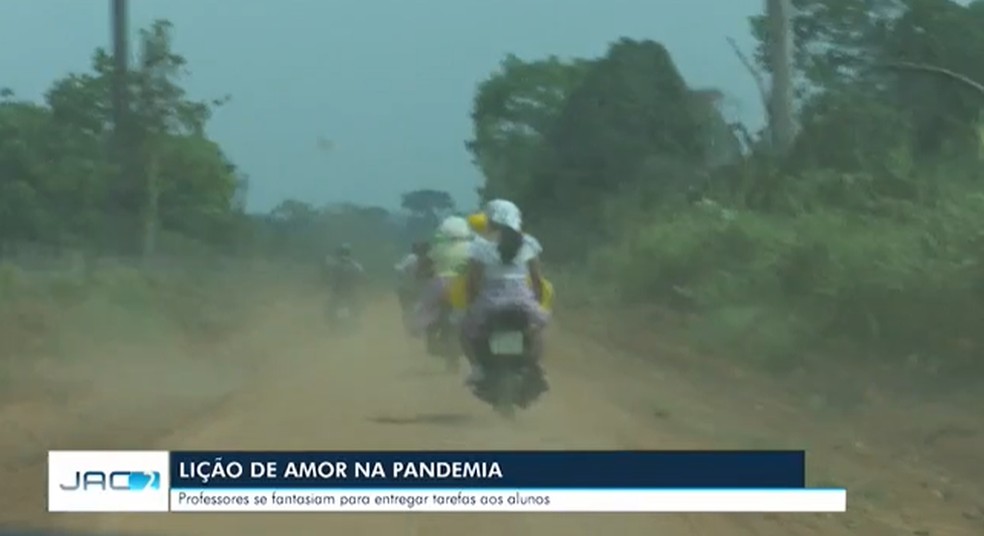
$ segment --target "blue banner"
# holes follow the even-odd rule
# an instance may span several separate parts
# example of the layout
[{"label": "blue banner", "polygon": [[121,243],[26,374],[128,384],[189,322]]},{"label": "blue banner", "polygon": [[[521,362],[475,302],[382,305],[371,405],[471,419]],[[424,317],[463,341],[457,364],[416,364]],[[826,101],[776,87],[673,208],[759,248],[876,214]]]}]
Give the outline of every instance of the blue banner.
[{"label": "blue banner", "polygon": [[471,488],[553,489],[740,488],[805,488],[805,453],[801,451],[699,451],[679,452],[657,451],[519,451],[440,452],[424,451],[343,452],[177,451],[170,454],[171,489],[300,489]]}]

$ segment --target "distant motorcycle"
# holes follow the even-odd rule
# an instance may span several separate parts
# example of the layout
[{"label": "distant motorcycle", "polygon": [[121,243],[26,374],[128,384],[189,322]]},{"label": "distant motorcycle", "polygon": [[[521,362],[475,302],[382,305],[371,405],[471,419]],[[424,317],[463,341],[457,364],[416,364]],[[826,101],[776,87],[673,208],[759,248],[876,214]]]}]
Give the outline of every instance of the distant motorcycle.
[{"label": "distant motorcycle", "polygon": [[478,341],[476,357],[485,375],[473,388],[474,394],[481,400],[491,405],[496,412],[505,417],[512,418],[518,409],[526,409],[549,389],[544,373],[533,353],[534,342],[528,332],[529,321],[526,311],[509,309],[494,314],[489,318],[487,335]]},{"label": "distant motorcycle", "polygon": [[350,329],[355,326],[357,319],[356,309],[351,299],[347,299],[340,297],[336,297],[328,301],[326,308],[326,315],[331,326],[336,330],[345,330]]},{"label": "distant motorcycle", "polygon": [[329,289],[329,294],[325,312],[328,320],[334,329],[350,329],[356,321],[357,317],[361,285],[364,280],[365,272],[359,264],[350,258],[334,257],[325,263],[322,276]]}]

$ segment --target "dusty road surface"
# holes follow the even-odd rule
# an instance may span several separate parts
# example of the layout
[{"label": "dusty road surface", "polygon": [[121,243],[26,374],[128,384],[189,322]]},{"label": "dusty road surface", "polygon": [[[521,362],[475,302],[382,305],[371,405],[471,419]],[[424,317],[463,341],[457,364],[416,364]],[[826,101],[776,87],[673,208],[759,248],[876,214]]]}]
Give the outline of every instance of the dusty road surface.
[{"label": "dusty road surface", "polygon": [[[558,323],[550,334],[547,360],[553,389],[540,404],[511,424],[503,422],[465,393],[459,378],[445,374],[401,334],[395,301],[377,300],[368,312],[373,321],[360,331],[333,340],[323,332],[316,301],[299,299],[270,309],[264,320],[219,355],[169,355],[144,349],[118,349],[110,354],[43,366],[45,382],[23,388],[0,407],[0,526],[70,528],[94,534],[175,535],[461,535],[754,535],[979,536],[984,533],[984,441],[979,410],[962,412],[926,404],[907,407],[873,401],[868,409],[845,411],[815,408],[770,390],[768,382],[730,373],[689,372],[608,350]],[[812,485],[845,484],[849,489],[849,514],[816,515],[360,514],[57,515],[44,513],[44,450],[51,448],[95,448],[167,449],[519,449],[808,448]]]}]

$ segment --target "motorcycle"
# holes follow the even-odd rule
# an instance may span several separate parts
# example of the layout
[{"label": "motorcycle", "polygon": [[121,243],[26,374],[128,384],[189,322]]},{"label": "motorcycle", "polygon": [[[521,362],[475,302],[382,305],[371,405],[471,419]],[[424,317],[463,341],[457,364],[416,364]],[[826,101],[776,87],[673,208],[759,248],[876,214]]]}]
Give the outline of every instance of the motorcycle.
[{"label": "motorcycle", "polygon": [[428,354],[443,361],[448,372],[455,372],[459,370],[462,353],[456,324],[453,320],[453,313],[449,306],[442,310],[438,319],[426,331],[426,346]]},{"label": "motorcycle", "polygon": [[473,392],[481,400],[491,405],[496,412],[507,418],[513,418],[517,409],[526,409],[549,388],[543,371],[534,352],[535,342],[528,330],[529,320],[525,311],[509,309],[495,313],[489,318],[487,335],[477,342],[476,358],[484,373],[484,377],[473,386]]},{"label": "motorcycle", "polygon": [[356,311],[352,300],[339,297],[335,297],[327,303],[326,310],[326,315],[331,326],[337,330],[344,330],[351,329],[355,324],[357,320]]}]

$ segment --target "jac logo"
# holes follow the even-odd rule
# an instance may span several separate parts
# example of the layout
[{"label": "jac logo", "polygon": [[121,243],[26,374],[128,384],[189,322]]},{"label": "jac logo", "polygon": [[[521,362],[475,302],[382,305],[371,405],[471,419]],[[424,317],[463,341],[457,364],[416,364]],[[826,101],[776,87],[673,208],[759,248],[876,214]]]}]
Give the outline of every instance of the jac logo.
[{"label": "jac logo", "polygon": [[60,488],[65,491],[143,491],[160,489],[160,473],[155,471],[113,471],[109,472],[99,471],[76,471],[68,483],[60,484]]}]

